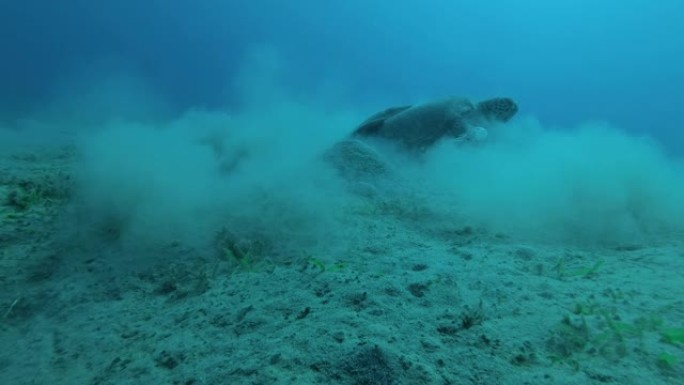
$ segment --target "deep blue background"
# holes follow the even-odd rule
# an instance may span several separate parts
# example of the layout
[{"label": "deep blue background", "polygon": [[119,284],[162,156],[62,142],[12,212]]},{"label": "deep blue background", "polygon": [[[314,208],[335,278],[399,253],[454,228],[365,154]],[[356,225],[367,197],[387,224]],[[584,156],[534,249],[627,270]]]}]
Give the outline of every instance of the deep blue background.
[{"label": "deep blue background", "polygon": [[41,108],[53,95],[56,83],[98,61],[111,62],[142,75],[178,111],[193,106],[213,107],[236,101],[226,91],[225,83],[234,76],[247,52],[256,45],[271,45],[297,69],[287,77],[288,85],[303,93],[334,75],[350,87],[349,98],[360,103],[373,96],[382,95],[388,104],[410,103],[416,99],[457,93],[477,98],[503,94],[517,98],[524,113],[536,115],[545,123],[567,125],[600,118],[632,132],[650,132],[667,142],[669,149],[684,148],[682,108],[684,95],[684,2],[677,0],[565,0],[547,1],[518,0],[464,1],[452,0],[392,1],[346,0],[315,1],[249,0],[241,1],[197,0],[0,0],[0,116],[16,117]]}]

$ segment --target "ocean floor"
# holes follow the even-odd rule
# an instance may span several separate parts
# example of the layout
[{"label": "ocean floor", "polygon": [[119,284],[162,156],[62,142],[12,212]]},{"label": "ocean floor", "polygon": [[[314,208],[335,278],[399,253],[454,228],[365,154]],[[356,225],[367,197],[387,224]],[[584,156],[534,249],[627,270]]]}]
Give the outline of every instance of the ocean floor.
[{"label": "ocean floor", "polygon": [[345,225],[344,243],[331,229],[330,240],[306,247],[291,242],[276,255],[277,245],[233,236],[229,229],[217,229],[212,244],[203,247],[181,241],[140,245],[120,237],[114,225],[100,224],[79,208],[72,195],[73,166],[79,155],[73,147],[3,148],[0,160],[0,384],[199,384],[348,384],[353,385],[446,384],[681,384],[684,370],[684,238],[669,235],[643,242],[620,242],[606,245],[532,241],[467,225],[430,220],[431,213],[401,201],[359,197],[335,220]]}]

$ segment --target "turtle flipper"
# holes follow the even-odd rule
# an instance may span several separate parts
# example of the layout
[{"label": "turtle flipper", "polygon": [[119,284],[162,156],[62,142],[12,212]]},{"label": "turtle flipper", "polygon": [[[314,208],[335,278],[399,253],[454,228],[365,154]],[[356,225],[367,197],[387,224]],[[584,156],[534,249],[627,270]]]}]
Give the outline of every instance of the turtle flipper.
[{"label": "turtle flipper", "polygon": [[390,168],[388,163],[384,161],[380,153],[370,146],[359,139],[348,139],[338,143],[326,152],[323,157],[327,162],[335,168],[340,176],[350,181],[370,181],[375,180],[381,176],[390,174]]}]

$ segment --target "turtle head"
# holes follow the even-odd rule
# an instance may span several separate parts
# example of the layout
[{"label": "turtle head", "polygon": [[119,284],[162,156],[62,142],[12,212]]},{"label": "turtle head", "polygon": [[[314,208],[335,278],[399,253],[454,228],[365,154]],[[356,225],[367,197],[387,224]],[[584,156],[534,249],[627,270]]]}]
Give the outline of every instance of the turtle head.
[{"label": "turtle head", "polygon": [[510,98],[500,97],[485,100],[477,104],[476,109],[482,116],[490,120],[506,122],[512,118],[518,112],[518,107],[514,100]]}]

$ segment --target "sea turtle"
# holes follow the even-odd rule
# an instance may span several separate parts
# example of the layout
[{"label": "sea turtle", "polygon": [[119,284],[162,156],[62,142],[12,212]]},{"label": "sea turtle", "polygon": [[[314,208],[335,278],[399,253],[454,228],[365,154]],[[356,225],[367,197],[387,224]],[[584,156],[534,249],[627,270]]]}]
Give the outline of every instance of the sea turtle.
[{"label": "sea turtle", "polygon": [[325,157],[345,179],[357,182],[377,182],[379,177],[395,174],[392,166],[381,152],[382,148],[376,146],[377,142],[367,139],[376,138],[399,144],[398,149],[411,153],[421,153],[445,137],[453,137],[456,141],[469,142],[477,142],[486,139],[488,134],[487,128],[498,122],[506,122],[514,116],[518,108],[515,102],[509,98],[495,98],[483,101],[473,105],[467,98],[451,97],[445,99],[412,106],[393,107],[373,115],[358,126],[349,137],[338,143],[326,153]]},{"label": "sea turtle", "polygon": [[499,122],[508,122],[517,112],[518,108],[516,103],[510,98],[493,98],[474,104],[466,98],[460,97],[450,97],[444,99],[412,106],[393,107],[375,114],[362,123],[353,133],[352,138],[375,137],[387,139],[400,144],[408,150],[421,152],[426,150],[444,137],[459,138],[463,140],[486,138],[486,127]]}]

